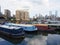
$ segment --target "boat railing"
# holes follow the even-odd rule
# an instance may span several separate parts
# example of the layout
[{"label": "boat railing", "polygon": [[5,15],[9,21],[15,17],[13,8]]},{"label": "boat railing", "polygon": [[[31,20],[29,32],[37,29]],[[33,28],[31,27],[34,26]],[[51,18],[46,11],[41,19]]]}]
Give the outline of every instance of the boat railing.
[{"label": "boat railing", "polygon": [[48,27],[50,28],[54,28],[59,29],[60,28],[60,24],[49,24]]}]

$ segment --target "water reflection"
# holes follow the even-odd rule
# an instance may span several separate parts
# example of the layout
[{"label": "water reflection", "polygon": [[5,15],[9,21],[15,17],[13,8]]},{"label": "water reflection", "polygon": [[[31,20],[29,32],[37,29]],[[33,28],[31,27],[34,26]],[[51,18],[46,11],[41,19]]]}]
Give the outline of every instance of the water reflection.
[{"label": "water reflection", "polygon": [[51,35],[53,34],[49,34],[47,38],[47,45],[60,45],[60,35],[55,34]]},{"label": "water reflection", "polygon": [[43,32],[39,32],[41,33],[33,34],[26,34],[25,39],[23,40],[19,40],[15,41],[10,38],[9,38],[5,36],[1,36],[0,34],[1,39],[0,37],[0,45],[59,45],[60,43],[59,44],[60,40],[60,35],[59,34],[51,33]]},{"label": "water reflection", "polygon": [[46,45],[46,41],[47,37],[40,34],[41,35],[33,35],[33,37],[26,37],[22,43],[19,45]]},{"label": "water reflection", "polygon": [[[7,43],[18,44],[18,43],[21,43],[23,41],[23,38],[22,38],[21,39],[19,38],[19,39],[13,39],[13,38],[10,38],[4,35],[0,35],[0,44],[1,42],[3,43],[4,42],[4,43],[7,42]],[[4,41],[2,42],[2,41]],[[4,45],[5,45],[5,44]]]}]

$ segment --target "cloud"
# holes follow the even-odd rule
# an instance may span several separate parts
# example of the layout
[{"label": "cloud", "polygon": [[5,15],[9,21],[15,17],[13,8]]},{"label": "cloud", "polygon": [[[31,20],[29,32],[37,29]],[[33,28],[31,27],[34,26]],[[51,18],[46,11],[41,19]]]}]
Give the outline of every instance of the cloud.
[{"label": "cloud", "polygon": [[18,9],[28,9],[26,8],[31,9],[29,8],[33,7],[31,3],[26,0],[25,1],[23,0],[19,1],[15,0],[4,0],[4,3],[3,0],[0,1],[3,3],[0,3],[3,10],[4,9],[10,9],[12,12]]},{"label": "cloud", "polygon": [[28,0],[34,4],[41,5],[43,3],[41,1],[43,0]]},{"label": "cloud", "polygon": [[34,15],[40,13],[43,15],[49,14],[47,13],[51,10],[56,10],[60,11],[60,4],[59,0],[0,0],[0,3],[2,10],[3,13],[4,9],[10,9],[12,13],[12,14],[16,12],[14,11],[18,9],[21,10],[25,10],[23,9],[27,10],[28,9],[30,16],[31,18],[33,14]]}]

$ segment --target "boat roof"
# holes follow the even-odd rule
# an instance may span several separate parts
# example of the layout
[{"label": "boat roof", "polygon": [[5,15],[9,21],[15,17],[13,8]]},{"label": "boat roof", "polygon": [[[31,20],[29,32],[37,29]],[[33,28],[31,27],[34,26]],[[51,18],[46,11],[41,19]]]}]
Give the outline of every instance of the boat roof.
[{"label": "boat roof", "polygon": [[59,26],[60,26],[60,24],[46,24],[48,25]]},{"label": "boat roof", "polygon": [[55,19],[55,21],[51,20],[48,22],[60,22],[60,21],[56,21]]},{"label": "boat roof", "polygon": [[5,24],[8,25],[10,25],[21,26],[25,27],[24,26],[26,27],[30,27],[35,25],[23,24],[19,24],[9,23]]},{"label": "boat roof", "polygon": [[46,24],[34,24],[32,25],[41,26],[49,26]]},{"label": "boat roof", "polygon": [[15,27],[11,26],[1,25],[0,26],[1,27],[9,29],[20,29],[22,27]]}]

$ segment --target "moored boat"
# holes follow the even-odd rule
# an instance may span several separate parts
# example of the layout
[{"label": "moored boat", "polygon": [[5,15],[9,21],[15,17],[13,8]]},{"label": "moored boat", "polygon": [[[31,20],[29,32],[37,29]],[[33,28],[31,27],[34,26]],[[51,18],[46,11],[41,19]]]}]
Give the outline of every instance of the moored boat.
[{"label": "moored boat", "polygon": [[60,24],[49,24],[47,25],[51,28],[54,28],[55,30],[56,31],[60,31]]},{"label": "moored boat", "polygon": [[15,26],[23,28],[23,30],[28,32],[37,31],[37,28],[33,25],[22,24],[18,24],[10,23],[6,23],[5,25]]},{"label": "moored boat", "polygon": [[46,24],[34,24],[37,28],[38,30],[43,31],[53,31],[54,29],[55,28],[51,28]]},{"label": "moored boat", "polygon": [[47,24],[49,28],[53,28],[57,31],[60,31],[60,21],[55,20],[57,21],[53,20],[54,21],[51,20],[46,22],[48,23]]},{"label": "moored boat", "polygon": [[0,25],[0,35],[4,35],[10,38],[18,39],[19,38],[24,38],[24,34],[25,34],[21,27],[16,27],[3,25]]}]

